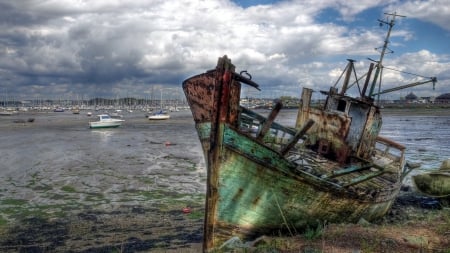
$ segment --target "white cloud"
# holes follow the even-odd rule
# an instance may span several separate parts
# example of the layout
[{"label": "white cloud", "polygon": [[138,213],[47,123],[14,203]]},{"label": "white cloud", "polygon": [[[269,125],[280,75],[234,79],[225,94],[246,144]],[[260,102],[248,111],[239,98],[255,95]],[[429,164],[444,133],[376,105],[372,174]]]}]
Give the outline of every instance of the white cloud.
[{"label": "white cloud", "polygon": [[[32,85],[36,91],[57,92],[68,94],[91,90],[94,97],[94,91],[102,91],[101,95],[114,95],[126,87],[134,95],[145,94],[151,85],[168,85],[179,87],[183,78],[213,68],[218,57],[227,54],[240,70],[248,70],[261,85],[269,90],[274,86],[297,91],[299,83],[323,89],[334,82],[334,69],[345,67],[345,57],[368,57],[377,53],[372,49],[382,44],[384,33],[360,27],[354,28],[335,23],[319,23],[315,18],[325,9],[335,7],[346,21],[351,21],[360,12],[376,6],[385,6],[388,2],[395,5],[396,1],[359,0],[343,1],[334,0],[282,1],[274,5],[260,5],[244,9],[227,0],[136,0],[132,1],[118,0],[50,0],[44,1],[28,0],[0,3],[4,8],[0,13],[4,22],[0,27],[0,70],[9,80],[3,84],[11,88]],[[443,74],[449,60],[429,54],[417,53],[412,63],[428,59],[428,64],[415,66]],[[394,38],[403,38],[392,42],[399,46],[412,37],[410,32],[400,29],[393,32]],[[421,2],[410,2],[404,5],[410,12],[416,5],[427,6]],[[441,23],[448,22],[448,16],[438,14]],[[16,94],[26,96],[26,89],[19,89]],[[50,84],[59,88],[46,90],[42,88]],[[434,4],[445,8],[445,3],[436,0]],[[431,9],[424,19],[437,13]]]},{"label": "white cloud", "polygon": [[389,8],[394,9],[401,10],[401,14],[433,23],[439,26],[448,31],[450,31],[450,6],[448,0],[430,0],[426,1],[415,0],[411,1],[400,1]]}]

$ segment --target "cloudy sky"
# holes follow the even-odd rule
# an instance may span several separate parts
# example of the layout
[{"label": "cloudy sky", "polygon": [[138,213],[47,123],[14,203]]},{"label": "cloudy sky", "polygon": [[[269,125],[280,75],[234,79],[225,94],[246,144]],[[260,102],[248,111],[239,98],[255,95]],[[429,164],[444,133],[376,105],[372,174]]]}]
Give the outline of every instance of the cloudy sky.
[{"label": "cloudy sky", "polygon": [[[327,90],[341,74],[348,58],[356,60],[357,72],[366,72],[369,62],[367,58],[378,59],[379,55],[375,48],[382,46],[388,26],[380,27],[377,19],[385,19],[384,12],[401,14],[408,17],[397,18],[389,46],[394,53],[386,55],[383,79],[386,89],[420,80],[422,76],[435,76],[439,79],[435,90],[428,84],[390,94],[386,98],[398,98],[412,91],[419,96],[433,96],[450,92],[450,8],[448,0],[411,1],[382,0],[171,0],[0,0],[0,97],[17,100],[41,98],[60,99],[74,99],[100,97],[131,97],[148,98],[160,93],[161,86],[164,96],[181,96],[181,84],[184,79],[215,67],[218,57],[228,55],[239,71],[246,70],[253,75],[253,80],[261,85],[262,92],[244,88],[244,96],[271,97],[285,95],[299,96],[302,85],[318,90]],[[418,74],[418,76],[408,75],[387,68]]]}]

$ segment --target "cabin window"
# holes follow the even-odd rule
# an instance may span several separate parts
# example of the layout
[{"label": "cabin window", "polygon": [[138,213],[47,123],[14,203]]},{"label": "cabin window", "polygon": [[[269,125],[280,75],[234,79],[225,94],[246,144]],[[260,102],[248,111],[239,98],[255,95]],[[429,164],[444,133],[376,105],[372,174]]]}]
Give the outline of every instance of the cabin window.
[{"label": "cabin window", "polygon": [[345,112],[347,102],[346,104],[346,101],[342,100],[341,100],[338,101],[337,110],[340,111]]}]

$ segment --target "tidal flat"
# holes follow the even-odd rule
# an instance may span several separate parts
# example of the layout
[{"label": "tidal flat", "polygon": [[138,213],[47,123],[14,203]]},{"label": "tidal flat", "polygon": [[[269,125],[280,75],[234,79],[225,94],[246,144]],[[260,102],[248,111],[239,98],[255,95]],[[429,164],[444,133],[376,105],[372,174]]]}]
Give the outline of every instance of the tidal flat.
[{"label": "tidal flat", "polygon": [[[143,112],[123,113],[125,121],[121,127],[112,129],[88,129],[88,121],[94,118],[86,116],[86,110],[77,115],[67,111],[62,113],[48,112],[26,112],[0,118],[1,143],[0,170],[0,252],[201,252],[206,178],[205,162],[190,111],[173,112],[169,120],[149,121]],[[386,109],[382,134],[407,146],[407,160],[421,165],[417,172],[437,168],[442,160],[450,158],[450,111],[444,109],[436,113],[415,114],[414,110]],[[428,210],[420,207],[421,196],[411,196],[412,186],[408,185],[410,189],[394,206],[393,211],[378,225],[369,228],[343,224],[323,227],[319,232],[324,235],[316,241],[306,240],[305,244],[300,244],[308,233],[298,234],[302,239],[295,238],[280,242],[277,237],[274,248],[282,248],[296,252],[306,252],[308,245],[313,245],[312,252],[339,252],[334,247],[348,231],[376,231],[392,227],[406,233],[405,238],[411,237],[411,225],[439,217],[444,220],[436,220],[438,232],[444,239],[450,232],[450,213],[448,208],[441,210]],[[282,110],[277,121],[289,125],[294,123],[297,110]],[[437,244],[436,239],[425,237],[429,230],[424,230],[424,240],[414,244],[431,243]],[[352,245],[342,250],[370,249],[370,244],[365,245]],[[322,238],[338,233],[324,244]],[[449,245],[448,239],[437,246]],[[394,246],[403,244],[397,241]],[[386,242],[381,240],[380,245]]]},{"label": "tidal flat", "polygon": [[[88,120],[95,120],[84,113],[27,112],[0,118],[0,129],[2,137],[0,172],[0,252],[129,252],[155,250],[183,249],[197,253],[202,237],[202,226],[206,171],[202,152],[189,111],[173,112],[171,119],[166,121],[148,121],[144,112],[124,113],[125,122],[121,127],[110,129],[88,129]],[[189,206],[189,214],[181,211]],[[34,118],[34,122],[28,122],[28,118]]]}]

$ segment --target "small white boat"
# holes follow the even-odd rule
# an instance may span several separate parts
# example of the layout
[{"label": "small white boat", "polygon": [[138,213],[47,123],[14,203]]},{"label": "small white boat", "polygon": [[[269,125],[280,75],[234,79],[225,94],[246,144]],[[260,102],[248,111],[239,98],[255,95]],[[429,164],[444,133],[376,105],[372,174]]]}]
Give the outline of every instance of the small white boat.
[{"label": "small white boat", "polygon": [[148,117],[149,120],[165,120],[170,118],[170,115],[169,114],[162,111],[160,111],[156,113],[149,116]]},{"label": "small white boat", "polygon": [[10,116],[14,114],[14,112],[12,111],[8,111],[4,110],[6,111],[0,111],[0,116]]},{"label": "small white boat", "polygon": [[118,109],[116,110],[113,112],[112,112],[108,114],[112,117],[111,118],[115,119],[119,119],[123,118],[122,111],[123,110]]},{"label": "small white boat", "polygon": [[89,122],[90,129],[91,128],[111,128],[118,127],[125,121],[121,119],[114,119],[109,116],[110,115],[104,114],[102,114],[97,116],[98,117],[98,121],[93,121]]}]

